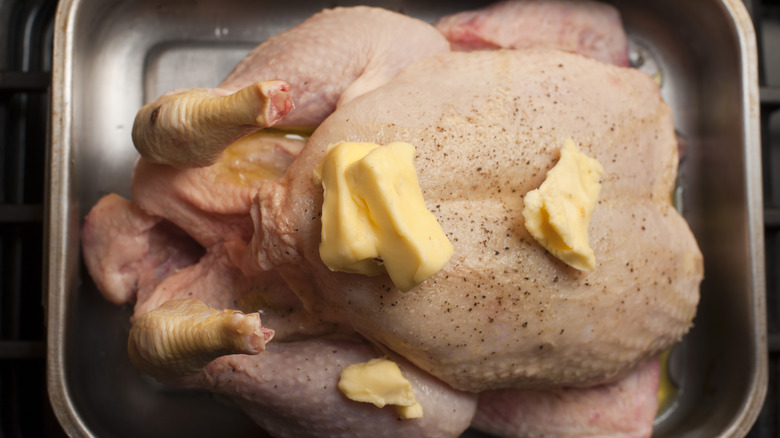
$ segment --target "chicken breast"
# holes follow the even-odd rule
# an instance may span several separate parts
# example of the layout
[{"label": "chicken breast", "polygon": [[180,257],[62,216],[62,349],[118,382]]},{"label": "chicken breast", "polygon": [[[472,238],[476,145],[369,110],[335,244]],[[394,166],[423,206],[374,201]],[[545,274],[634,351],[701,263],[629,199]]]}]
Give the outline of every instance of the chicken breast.
[{"label": "chicken breast", "polygon": [[[259,268],[278,270],[309,309],[326,319],[348,323],[367,338],[384,345],[458,389],[472,391],[509,387],[530,388],[592,385],[612,380],[676,342],[690,328],[698,300],[698,287],[703,275],[702,256],[692,233],[671,202],[678,160],[670,108],[661,99],[657,84],[643,72],[611,66],[578,55],[552,50],[495,51],[439,54],[414,63],[387,84],[339,108],[316,130],[302,153],[281,181],[261,185],[254,210],[255,232],[252,244]],[[424,198],[454,246],[454,255],[440,272],[407,293],[397,291],[388,277],[331,272],[319,258],[322,188],[312,182],[312,173],[328,146],[342,140],[376,142],[406,141],[418,147],[415,164]],[[601,191],[588,229],[597,264],[592,272],[582,272],[565,265],[539,245],[524,227],[523,195],[540,186],[548,170],[556,163],[565,138],[572,138],[583,152],[599,161],[604,169]]]}]

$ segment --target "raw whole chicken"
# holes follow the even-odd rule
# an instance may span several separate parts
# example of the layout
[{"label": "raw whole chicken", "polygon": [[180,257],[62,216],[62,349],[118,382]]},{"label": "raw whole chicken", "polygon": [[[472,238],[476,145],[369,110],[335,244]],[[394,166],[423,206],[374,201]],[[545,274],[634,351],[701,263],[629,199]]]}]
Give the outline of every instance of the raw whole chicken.
[{"label": "raw whole chicken", "polygon": [[[650,436],[659,374],[654,356],[676,342],[691,327],[702,274],[701,254],[686,224],[669,203],[678,161],[671,116],[653,81],[642,73],[556,50],[574,51],[612,64],[625,65],[626,39],[613,7],[554,0],[505,2],[485,9],[443,18],[436,26],[378,8],[358,7],[329,9],[256,47],[215,90],[173,91],[139,111],[139,160],[133,176],[133,202],[108,194],[86,217],[82,238],[85,262],[100,291],[113,303],[135,305],[128,350],[140,368],[168,384],[223,393],[273,436],[458,436],[470,426],[499,436]],[[343,140],[385,143],[401,140],[418,147],[414,161],[428,209],[439,219],[456,252],[439,273],[405,294],[398,291],[386,277],[331,272],[318,257],[322,188],[312,183],[313,170],[330,144]],[[604,165],[606,174],[589,233],[599,263],[591,274],[568,267],[538,245],[523,226],[523,195],[543,181],[566,136]],[[337,388],[338,374],[346,365],[386,356],[399,364],[424,409],[423,419],[399,420],[392,407],[379,408],[347,399]],[[455,54],[448,48],[462,49],[464,32],[489,40],[491,34],[520,36],[467,49],[513,48]],[[204,100],[192,127],[164,115],[187,105],[193,97]],[[560,32],[551,49],[518,50],[532,34]],[[260,129],[269,126],[317,128],[311,136]],[[247,106],[234,104],[254,89],[272,90]],[[572,47],[570,35],[591,35],[596,29],[601,36]],[[511,27],[517,19],[529,24],[525,33]],[[188,132],[210,132],[205,144]],[[197,328],[179,320],[208,321]],[[243,124],[248,114],[258,121]]]}]

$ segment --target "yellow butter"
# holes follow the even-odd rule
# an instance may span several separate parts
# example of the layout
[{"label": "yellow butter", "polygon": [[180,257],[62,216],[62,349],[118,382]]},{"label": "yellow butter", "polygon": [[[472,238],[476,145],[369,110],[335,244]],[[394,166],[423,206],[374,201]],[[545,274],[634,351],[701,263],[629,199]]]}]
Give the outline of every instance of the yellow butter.
[{"label": "yellow butter", "polygon": [[238,139],[227,147],[220,158],[213,166],[217,172],[215,179],[239,186],[251,186],[262,180],[279,178],[283,175],[293,158],[293,151],[288,154],[290,161],[284,161],[285,155],[275,151],[282,143],[284,149],[295,151],[301,150],[308,137],[296,134],[266,129],[262,129]]},{"label": "yellow butter", "polygon": [[423,417],[423,409],[421,403],[416,403],[411,406],[395,406],[395,409],[400,419],[408,419],[419,418]]},{"label": "yellow butter", "polygon": [[342,393],[349,399],[360,402],[371,403],[380,408],[389,405],[395,406],[400,417],[405,419],[422,417],[422,407],[417,401],[410,383],[404,378],[398,365],[390,360],[377,358],[363,363],[350,364],[342,370],[338,386]]},{"label": "yellow butter", "polygon": [[322,223],[320,250],[321,259],[330,269],[345,272],[360,273],[368,275],[377,275],[385,271],[375,260],[379,256],[377,239],[367,213],[354,200],[350,189],[346,181],[345,172],[349,165],[362,158],[370,151],[380,146],[372,143],[340,143],[330,148],[322,162],[315,168],[314,179],[324,187],[324,199],[321,219]]},{"label": "yellow butter", "polygon": [[320,255],[324,263],[332,270],[361,273],[371,275],[385,271],[399,290],[408,291],[440,270],[449,260],[453,252],[453,247],[433,214],[426,208],[413,163],[415,149],[410,143],[394,142],[382,147],[372,143],[342,142],[331,147],[315,171],[315,181],[321,181],[324,191]]},{"label": "yellow butter", "polygon": [[600,180],[604,172],[600,162],[580,152],[572,139],[566,138],[558,163],[548,172],[545,180],[540,187],[527,193],[524,199],[525,206],[523,212],[526,227],[531,234],[540,244],[561,261],[577,269],[584,271],[592,271],[595,267],[596,262],[594,253],[589,244],[588,229],[600,189]]}]

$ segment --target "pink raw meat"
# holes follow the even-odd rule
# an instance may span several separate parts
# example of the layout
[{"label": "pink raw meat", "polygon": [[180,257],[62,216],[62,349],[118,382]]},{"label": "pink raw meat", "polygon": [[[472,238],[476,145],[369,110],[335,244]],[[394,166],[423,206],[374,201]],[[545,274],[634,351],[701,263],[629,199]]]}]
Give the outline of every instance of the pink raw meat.
[{"label": "pink raw meat", "polygon": [[493,4],[483,9],[458,13],[443,17],[435,25],[450,42],[453,50],[472,50],[506,48],[513,49],[532,48],[553,48],[578,53],[604,62],[621,66],[629,66],[627,40],[619,12],[608,4],[593,1],[544,0],[510,0]]},{"label": "pink raw meat", "polygon": [[143,158],[139,159],[134,172],[132,186],[133,196],[141,209],[151,215],[166,218],[184,230],[203,246],[208,247],[222,241],[237,239],[248,241],[252,235],[252,224],[249,216],[252,200],[261,182],[281,175],[300,152],[304,142],[303,138],[277,133],[260,132],[245,138],[227,148],[221,159],[211,166],[205,167],[178,169],[166,165],[153,163]]},{"label": "pink raw meat", "polygon": [[566,388],[550,390],[501,390],[487,391],[480,394],[478,408],[472,424],[474,428],[503,437],[630,437],[634,438],[649,437],[652,433],[652,424],[658,407],[657,392],[659,377],[659,361],[655,359],[646,362],[622,379],[612,383],[590,388]]},{"label": "pink raw meat", "polygon": [[423,418],[399,420],[392,405],[381,408],[347,399],[337,387],[340,372],[347,365],[385,356],[385,352],[376,348],[363,340],[348,334],[289,342],[270,342],[263,353],[254,356],[240,355],[225,356],[210,363],[202,373],[185,378],[180,383],[185,386],[206,389],[229,396],[257,423],[276,437],[356,437],[419,437],[434,438],[457,437],[467,429],[476,409],[476,395],[455,390],[397,356],[389,356],[397,362],[404,376],[412,385],[417,400],[423,407]]},{"label": "pink raw meat", "polygon": [[149,292],[167,277],[178,270],[195,263],[203,253],[203,248],[169,222],[145,213],[131,202],[115,194],[109,194],[99,200],[86,217],[82,230],[82,247],[85,264],[98,289],[107,300],[115,304],[124,304],[134,301],[137,293]]},{"label": "pink raw meat", "polygon": [[278,126],[315,127],[340,104],[348,101],[387,82],[412,61],[449,50],[449,44],[435,28],[421,20],[380,8],[359,6],[325,10],[311,17],[299,25],[269,39],[252,50],[219,85],[219,89],[234,92],[259,80],[281,79],[291,85],[291,95],[296,108],[280,121]]}]

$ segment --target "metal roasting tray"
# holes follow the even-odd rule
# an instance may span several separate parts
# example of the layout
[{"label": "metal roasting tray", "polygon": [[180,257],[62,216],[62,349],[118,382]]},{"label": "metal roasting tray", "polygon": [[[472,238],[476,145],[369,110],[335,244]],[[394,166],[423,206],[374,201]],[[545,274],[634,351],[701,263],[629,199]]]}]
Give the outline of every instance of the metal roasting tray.
[{"label": "metal roasting tray", "polygon": [[[254,45],[324,8],[351,3],[292,0],[272,2],[257,0],[61,0],[55,23],[47,208],[47,238],[48,388],[52,405],[64,429],[72,436],[126,437],[213,436],[258,436],[254,425],[228,403],[205,392],[184,391],[163,386],[135,371],[125,354],[130,309],[116,307],[103,300],[83,267],[78,236],[84,216],[100,197],[113,191],[129,198],[131,168],[137,156],[130,135],[134,115],[140,106],[168,89],[216,85]],[[739,0],[626,0],[613,2],[620,10],[631,41],[633,59],[652,74],[658,69],[664,96],[674,109],[676,127],[685,144],[677,199],[704,252],[706,277],[701,288],[702,299],[692,332],[671,353],[671,374],[681,388],[673,405],[656,419],[655,435],[696,437],[745,436],[761,409],[767,386],[764,256],[756,41],[749,15]],[[446,2],[397,0],[374,4],[434,22],[439,16],[485,4],[460,0]],[[466,436],[482,436],[469,430]]]}]

